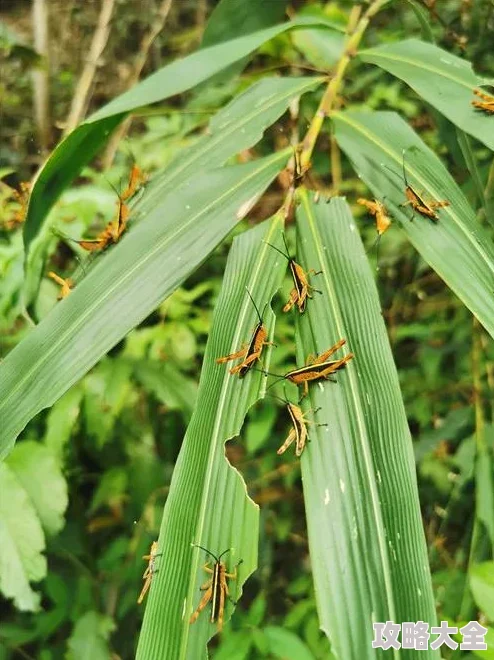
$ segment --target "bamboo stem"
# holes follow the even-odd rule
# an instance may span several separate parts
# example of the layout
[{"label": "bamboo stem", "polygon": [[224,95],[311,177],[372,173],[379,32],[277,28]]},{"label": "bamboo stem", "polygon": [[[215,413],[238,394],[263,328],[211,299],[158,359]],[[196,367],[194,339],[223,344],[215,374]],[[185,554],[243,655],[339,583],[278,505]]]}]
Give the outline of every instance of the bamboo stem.
[{"label": "bamboo stem", "polygon": [[325,118],[331,114],[347,68],[351,60],[355,55],[361,40],[372,18],[389,0],[374,0],[364,13],[362,17],[357,20],[358,15],[355,10],[351,13],[347,33],[347,38],[345,48],[341,57],[336,66],[334,75],[329,82],[315,115],[303,140],[301,156],[301,170],[309,169],[312,153]]}]

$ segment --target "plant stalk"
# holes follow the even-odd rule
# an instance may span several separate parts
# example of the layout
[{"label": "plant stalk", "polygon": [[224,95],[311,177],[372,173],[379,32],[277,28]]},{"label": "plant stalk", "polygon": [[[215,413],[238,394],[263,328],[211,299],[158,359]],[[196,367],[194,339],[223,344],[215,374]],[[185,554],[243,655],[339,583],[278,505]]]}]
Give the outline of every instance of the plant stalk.
[{"label": "plant stalk", "polygon": [[301,168],[303,172],[309,168],[312,154],[325,118],[330,115],[342,83],[343,77],[351,60],[355,56],[361,40],[372,18],[390,0],[374,0],[356,23],[355,28],[352,24],[355,14],[351,15],[347,31],[347,39],[344,51],[336,66],[335,72],[329,83],[303,141],[301,155]]}]

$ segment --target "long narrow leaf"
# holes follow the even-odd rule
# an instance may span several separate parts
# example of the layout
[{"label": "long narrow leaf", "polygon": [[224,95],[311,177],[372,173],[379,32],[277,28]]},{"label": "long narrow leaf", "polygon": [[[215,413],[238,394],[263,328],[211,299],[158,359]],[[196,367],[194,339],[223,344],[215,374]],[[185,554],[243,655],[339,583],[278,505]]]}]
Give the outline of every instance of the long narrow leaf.
[{"label": "long narrow leaf", "polygon": [[[379,199],[383,200],[422,256],[479,320],[494,338],[494,247],[490,237],[477,220],[473,210],[459,188],[438,158],[400,117],[393,113],[372,113],[342,112],[334,116],[335,133],[337,141],[350,160],[359,175]],[[434,221],[415,212],[413,220],[411,206],[401,206],[406,201],[402,167],[404,148],[406,176],[409,183],[428,200],[448,200],[449,206],[438,210],[438,220]]]},{"label": "long narrow leaf", "polygon": [[[215,363],[217,358],[238,350],[242,344],[247,343],[259,319],[246,290],[247,286],[273,337],[274,317],[268,304],[280,284],[287,262],[262,241],[281,244],[280,226],[282,218],[278,215],[269,223],[265,223],[235,239],[228,261],[222,288],[217,304],[205,355],[196,407],[175,468],[162,522],[159,540],[160,562],[146,611],[137,654],[139,660],[155,658],[175,660],[204,658],[206,641],[216,632],[217,623],[211,623],[211,602],[192,625],[189,621],[203,594],[198,588],[211,576],[202,569],[202,564],[212,559],[192,544],[200,544],[218,556],[225,550],[230,549],[223,559],[230,572],[241,559],[238,580],[229,582],[233,601],[239,599],[242,584],[257,566],[258,509],[247,496],[244,482],[224,457],[224,442],[238,435],[248,408],[254,403],[265,384],[264,375],[252,369],[243,379],[230,374],[228,365]],[[227,618],[231,612],[231,605],[226,598]],[[264,349],[263,362],[267,364],[268,351]]]},{"label": "long narrow leaf", "polygon": [[[317,423],[328,426],[310,426],[311,442],[302,456],[302,469],[312,567],[321,626],[330,639],[333,651],[338,658],[372,658],[393,656],[393,651],[372,649],[373,622],[435,621],[434,603],[420,513],[411,440],[394,363],[381,313],[377,291],[364,249],[348,206],[342,198],[333,199],[329,205],[314,203],[312,195],[304,194],[297,216],[298,258],[308,267],[324,271],[317,279],[317,287],[323,292],[308,303],[306,313],[299,319],[297,337],[299,360],[309,353],[321,353],[343,337],[348,341],[341,354],[352,351],[356,357],[336,377],[337,382],[314,383],[310,388],[310,399]],[[422,651],[425,657],[438,657],[434,651]]]},{"label": "long narrow leaf", "polygon": [[317,77],[267,77],[255,83],[234,99],[213,117],[208,128],[207,134],[203,137],[189,150],[180,152],[162,173],[156,175],[147,187],[142,202],[135,206],[136,213],[145,215],[155,205],[157,200],[197,172],[223,165],[230,157],[254,145],[262,138],[263,132],[277,120],[286,110],[291,100],[313,89],[325,79]]},{"label": "long narrow leaf", "polygon": [[189,90],[235,62],[250,54],[265,42],[288,30],[301,26],[307,27],[311,25],[335,29],[321,18],[300,18],[207,48],[202,49],[182,59],[167,65],[106,105],[83,122],[58,145],[38,175],[31,194],[24,230],[24,239],[26,250],[36,235],[45,216],[63,191],[106,142],[111,132],[128,113],[140,107],[154,103]]},{"label": "long narrow leaf", "polygon": [[246,164],[221,169],[199,176],[162,200],[145,221],[139,224],[110,252],[91,271],[66,299],[60,302],[30,335],[14,349],[0,365],[0,456],[4,456],[12,446],[17,435],[37,412],[51,405],[113,346],[160,304],[193,270],[246,213],[282,167],[290,150],[286,150],[271,157]]},{"label": "long narrow leaf", "polygon": [[375,64],[401,79],[414,89],[417,93],[458,127],[476,138],[494,150],[494,134],[493,117],[474,108],[470,102],[476,98],[472,91],[487,82],[473,72],[471,63],[447,52],[437,46],[415,39],[410,39],[377,47],[359,52],[359,56],[363,61]]},{"label": "long narrow leaf", "polygon": [[[161,172],[156,174],[146,187],[145,192],[132,207],[131,222],[146,218],[160,204],[163,197],[201,171],[209,171],[213,168],[222,165],[231,157],[242,150],[247,149],[260,140],[265,129],[273,123],[287,108],[291,100],[316,87],[324,79],[312,77],[292,77],[288,78],[270,77],[257,82],[235,98],[212,119],[208,131],[192,148],[183,151]],[[34,256],[26,265],[27,276],[24,291],[24,302],[28,306],[38,291],[40,272],[40,256]],[[31,276],[29,267],[32,261],[36,266],[38,271]],[[36,279],[36,286],[32,286],[32,279]]]}]

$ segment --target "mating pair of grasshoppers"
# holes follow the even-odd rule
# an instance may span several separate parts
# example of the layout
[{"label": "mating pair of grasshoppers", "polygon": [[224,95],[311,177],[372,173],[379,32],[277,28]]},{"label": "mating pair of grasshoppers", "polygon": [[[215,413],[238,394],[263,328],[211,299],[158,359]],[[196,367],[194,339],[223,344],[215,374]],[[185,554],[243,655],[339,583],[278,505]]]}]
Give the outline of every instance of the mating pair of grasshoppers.
[{"label": "mating pair of grasshoppers", "polygon": [[[202,546],[193,544],[214,558],[214,563],[207,562],[203,567],[204,571],[212,576],[200,588],[204,593],[197,608],[190,617],[189,621],[190,625],[195,622],[204,608],[211,602],[211,614],[210,621],[217,624],[218,633],[222,630],[224,618],[225,600],[230,597],[228,584],[228,580],[236,580],[238,566],[242,563],[241,559],[237,564],[232,572],[228,572],[222,557],[229,552],[230,548],[224,551],[218,556]],[[151,585],[153,577],[158,571],[156,567],[156,558],[162,555],[158,551],[158,542],[153,540],[149,553],[142,558],[148,560],[148,564],[143,574],[144,584],[136,603],[141,604]]]},{"label": "mating pair of grasshoppers", "polygon": [[[123,192],[119,193],[114,189],[117,195],[117,209],[116,218],[110,221],[104,229],[93,239],[88,239],[74,240],[78,245],[87,251],[92,253],[101,252],[107,249],[109,246],[118,242],[126,230],[130,211],[127,201],[134,196],[140,186],[146,182],[147,177],[136,163],[134,163],[129,174],[127,185]],[[63,278],[55,272],[51,271],[47,275],[56,282],[61,287],[58,299],[67,298],[74,285],[72,278]]]}]

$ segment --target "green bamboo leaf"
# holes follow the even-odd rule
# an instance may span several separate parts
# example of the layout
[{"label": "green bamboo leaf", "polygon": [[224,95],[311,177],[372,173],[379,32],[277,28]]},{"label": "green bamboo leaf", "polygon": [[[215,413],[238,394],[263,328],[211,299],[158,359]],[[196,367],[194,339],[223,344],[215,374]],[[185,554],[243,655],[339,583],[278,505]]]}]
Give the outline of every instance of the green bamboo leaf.
[{"label": "green bamboo leaf", "polygon": [[248,4],[242,0],[220,0],[211,13],[202,38],[201,47],[204,48],[269,27],[285,19],[285,11],[289,0],[283,0],[273,3],[267,3],[263,0],[251,0]]},{"label": "green bamboo leaf", "polygon": [[61,397],[51,409],[47,417],[46,424],[46,432],[43,440],[46,447],[48,447],[59,463],[62,463],[64,449],[70,438],[74,426],[79,416],[83,389],[79,386],[74,386],[62,397]]},{"label": "green bamboo leaf", "polygon": [[110,648],[108,644],[111,632],[115,629],[115,625],[113,621],[110,617],[94,611],[88,611],[77,622],[71,636],[68,641],[68,647],[67,660],[108,660],[110,657]]},{"label": "green bamboo leaf", "polygon": [[143,222],[136,224],[113,249],[106,253],[89,273],[75,288],[0,364],[0,456],[5,455],[12,446],[17,435],[37,412],[51,405],[113,346],[162,302],[197,266],[248,211],[283,166],[292,150],[288,149],[271,157],[202,174],[163,198]]},{"label": "green bamboo leaf", "polygon": [[[422,256],[479,320],[494,338],[494,248],[491,239],[477,220],[473,210],[459,188],[435,154],[427,147],[413,130],[395,113],[373,113],[343,112],[334,115],[335,134],[337,141],[352,163],[357,173],[379,199],[385,199],[386,205]],[[416,213],[412,222],[410,206],[401,207],[405,200],[405,186],[402,173],[402,156],[406,148],[405,166],[408,183],[428,199],[449,201],[450,206],[438,210],[439,221],[435,222]]]},{"label": "green bamboo leaf", "polygon": [[471,568],[469,576],[470,580],[470,587],[475,601],[478,606],[485,614],[490,621],[494,621],[494,562],[490,561],[486,561],[475,565]]},{"label": "green bamboo leaf", "polygon": [[192,379],[185,377],[174,365],[148,360],[137,360],[132,362],[134,376],[145,388],[149,392],[154,394],[170,410],[179,410],[188,420],[194,410],[197,393],[197,385]]},{"label": "green bamboo leaf", "polygon": [[10,456],[7,464],[26,493],[47,535],[54,535],[62,529],[65,523],[64,515],[68,504],[68,493],[67,484],[55,456],[49,448],[35,441],[24,441],[17,446]]},{"label": "green bamboo leaf", "polygon": [[45,548],[45,539],[39,518],[28,494],[18,480],[14,472],[6,462],[1,462],[0,467],[0,491],[3,495],[0,499],[0,590],[4,597],[13,599],[16,608],[22,611],[35,611],[39,609],[40,597],[30,587],[30,581],[39,581],[46,576],[46,560],[42,553]]},{"label": "green bamboo leaf", "polygon": [[26,249],[37,234],[45,216],[63,191],[106,142],[110,134],[127,115],[138,108],[166,99],[191,89],[254,51],[265,42],[288,30],[302,26],[316,25],[323,27],[328,24],[321,18],[305,18],[300,18],[197,51],[162,68],[103,107],[84,121],[58,145],[38,174],[32,190],[23,232]]},{"label": "green bamboo leaf", "polygon": [[[214,167],[222,165],[235,154],[250,147],[260,140],[266,128],[275,122],[285,111],[291,100],[313,89],[322,82],[323,78],[309,77],[293,77],[289,78],[269,77],[257,82],[235,98],[212,118],[207,135],[198,140],[192,148],[179,154],[163,171],[155,175],[150,183],[146,186],[145,192],[132,208],[132,220],[136,221],[150,213],[163,198],[167,194],[200,171],[209,171]],[[27,278],[24,287],[24,299],[26,306],[31,302],[33,295],[37,295],[41,272],[40,267],[45,261],[41,256],[35,257],[33,249],[26,269],[29,276],[31,263],[36,264],[38,272]]]},{"label": "green bamboo leaf", "polygon": [[375,64],[401,79],[411,87],[423,98],[458,127],[476,138],[494,151],[494,120],[492,116],[477,110],[470,103],[476,98],[473,94],[473,90],[488,82],[473,72],[471,63],[456,56],[434,45],[415,39],[411,39],[380,46],[359,52],[359,56],[363,61]]},{"label": "green bamboo leaf", "polygon": [[196,143],[194,147],[176,157],[163,172],[154,177],[147,188],[141,203],[136,206],[136,213],[144,214],[155,205],[158,200],[197,172],[222,165],[235,154],[252,146],[260,140],[265,130],[275,122],[286,110],[292,100],[317,87],[324,79],[320,77],[293,77],[287,78],[267,77],[252,85],[213,117],[208,128],[207,134]]},{"label": "green bamboo leaf", "polygon": [[[158,544],[160,554],[158,572],[154,577],[136,656],[140,660],[156,658],[175,660],[204,658],[207,640],[217,631],[217,625],[211,622],[210,603],[193,624],[188,623],[203,593],[198,589],[210,576],[202,570],[203,563],[211,558],[191,544],[199,544],[217,555],[230,548],[223,558],[230,572],[241,559],[238,580],[230,580],[230,592],[234,602],[240,597],[242,585],[256,567],[258,538],[258,507],[247,497],[245,485],[239,474],[225,459],[224,442],[238,435],[247,411],[259,396],[260,389],[265,388],[265,378],[258,370],[252,370],[242,379],[229,373],[229,365],[215,363],[217,358],[235,352],[250,338],[258,320],[257,313],[247,293],[247,288],[261,313],[270,337],[273,336],[274,316],[269,306],[271,298],[279,287],[286,268],[286,261],[262,241],[281,245],[280,228],[283,219],[279,213],[270,223],[264,223],[236,238],[229,256],[222,289],[217,303],[204,359],[196,407],[186,434],[175,469],[164,513]],[[227,599],[225,620],[231,615],[232,606]],[[263,352],[263,363],[268,364],[269,350]]]},{"label": "green bamboo leaf", "polygon": [[[411,440],[395,368],[373,276],[348,205],[342,198],[334,198],[329,205],[314,203],[313,196],[303,193],[297,216],[297,258],[305,267],[323,271],[312,284],[323,292],[310,300],[304,315],[297,318],[297,352],[300,365],[309,353],[321,353],[343,337],[348,343],[334,358],[353,352],[355,357],[336,377],[337,383],[326,382],[310,385],[310,401],[315,421],[328,426],[310,426],[311,442],[302,455],[301,463],[311,559],[320,624],[330,641],[333,653],[340,658],[387,658],[390,652],[372,648],[373,622],[435,621],[435,611],[419,504]],[[423,651],[424,657],[437,657],[437,653]]]}]

